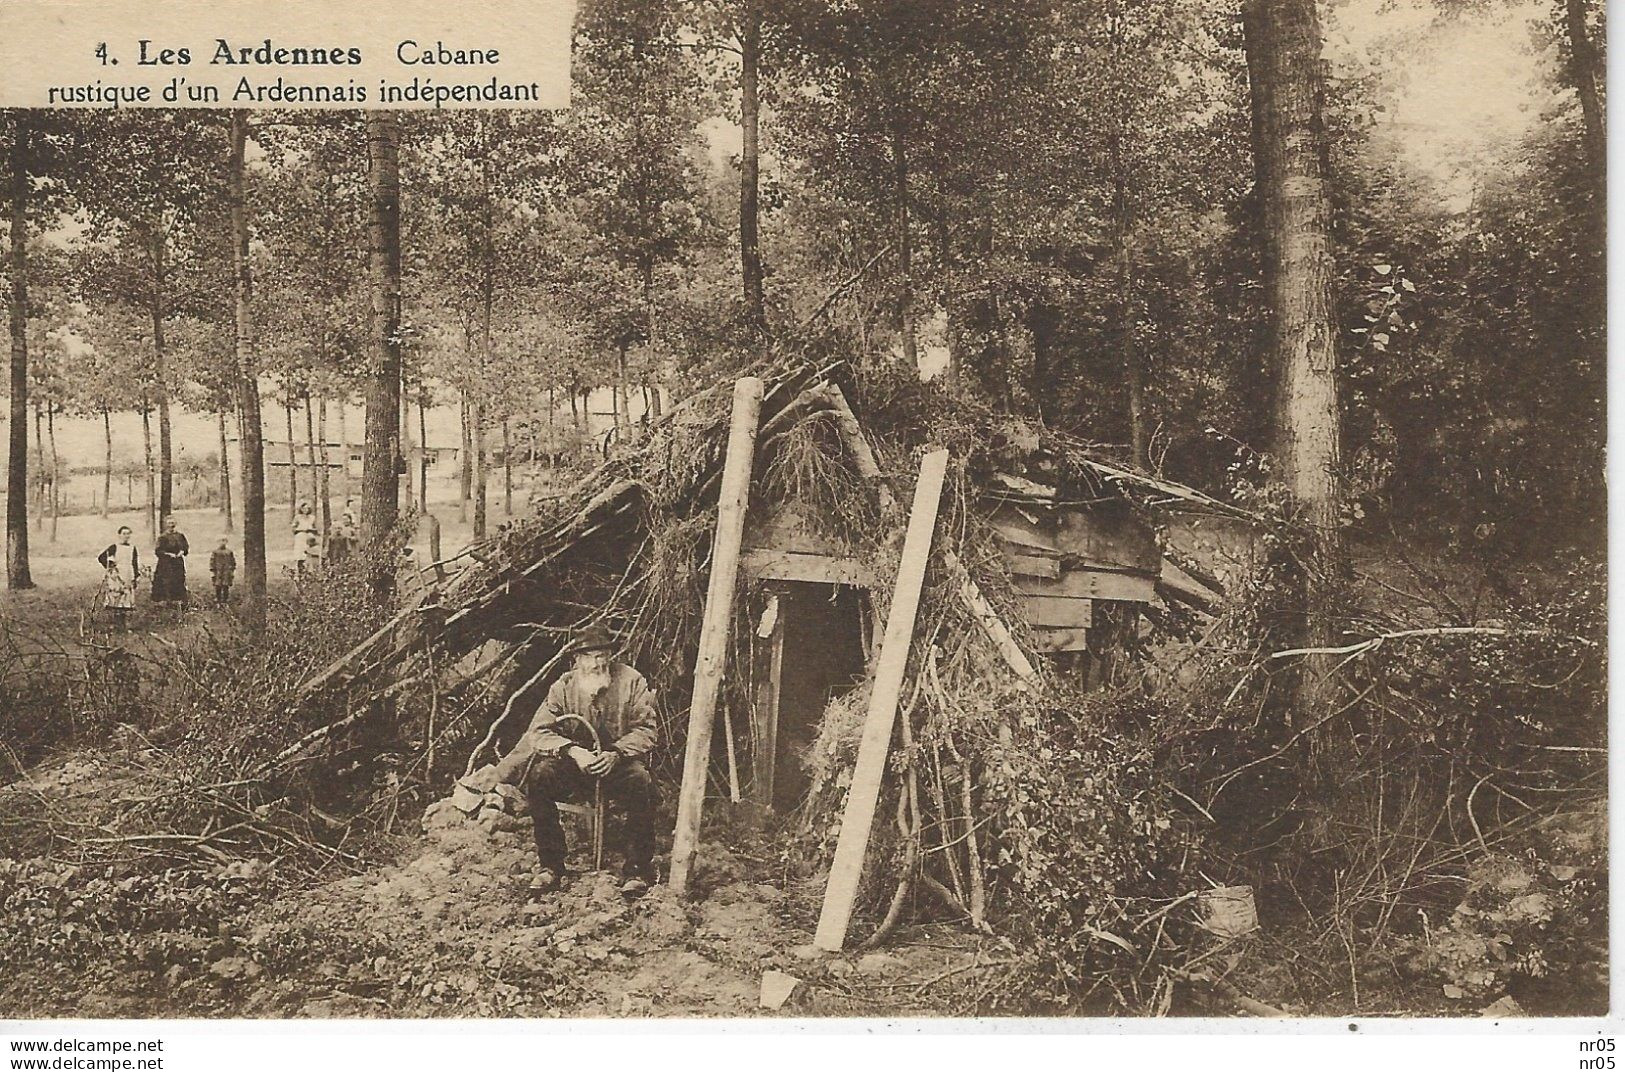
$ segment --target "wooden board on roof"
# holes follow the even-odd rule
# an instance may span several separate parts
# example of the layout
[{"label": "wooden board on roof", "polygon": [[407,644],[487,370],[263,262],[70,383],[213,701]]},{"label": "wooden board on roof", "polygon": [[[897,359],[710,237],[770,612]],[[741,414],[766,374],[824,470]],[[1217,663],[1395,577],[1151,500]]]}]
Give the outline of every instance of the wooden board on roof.
[{"label": "wooden board on roof", "polygon": [[1006,547],[1004,557],[1007,567],[1012,574],[1018,577],[1030,577],[1056,579],[1061,576],[1061,561],[1058,555],[1038,553],[1036,549],[1027,549]]},{"label": "wooden board on roof", "polygon": [[741,560],[741,569],[747,576],[765,580],[794,581],[869,587],[873,585],[873,572],[866,563],[851,557],[810,554],[754,548],[746,551]]},{"label": "wooden board on roof", "polygon": [[1070,508],[1057,511],[1055,543],[1064,554],[1075,557],[1085,564],[1141,571],[1154,575],[1160,570],[1161,555],[1153,533],[1129,511],[1118,506],[1103,508]]},{"label": "wooden board on roof", "polygon": [[1121,572],[1094,571],[1083,568],[1070,568],[1054,579],[1026,576],[1014,577],[1016,588],[1028,597],[1053,597],[1098,599],[1143,602],[1150,602],[1155,593],[1155,581],[1153,577]]},{"label": "wooden board on roof", "polygon": [[1059,551],[1050,519],[1034,511],[1022,509],[1010,504],[1001,504],[988,520],[1003,541],[1021,553],[1031,553],[1032,549],[1053,554]]}]

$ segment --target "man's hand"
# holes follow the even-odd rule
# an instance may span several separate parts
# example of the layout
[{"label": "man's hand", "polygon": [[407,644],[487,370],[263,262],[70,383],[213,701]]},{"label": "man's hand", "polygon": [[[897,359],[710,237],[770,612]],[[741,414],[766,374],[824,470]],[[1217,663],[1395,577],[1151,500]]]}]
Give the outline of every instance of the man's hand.
[{"label": "man's hand", "polygon": [[602,778],[613,770],[620,757],[619,753],[613,750],[607,750],[598,754],[592,763],[583,769],[587,774]]},{"label": "man's hand", "polygon": [[460,779],[460,784],[478,792],[485,793],[491,792],[497,784],[497,767],[493,764],[489,764]]},{"label": "man's hand", "polygon": [[591,773],[591,769],[598,761],[598,756],[590,750],[579,746],[571,746],[566,753],[582,772]]}]

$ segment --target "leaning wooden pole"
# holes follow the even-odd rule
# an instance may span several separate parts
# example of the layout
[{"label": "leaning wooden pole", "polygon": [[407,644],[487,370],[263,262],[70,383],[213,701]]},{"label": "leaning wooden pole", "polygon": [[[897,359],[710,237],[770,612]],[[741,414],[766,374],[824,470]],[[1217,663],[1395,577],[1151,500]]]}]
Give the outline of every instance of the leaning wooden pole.
[{"label": "leaning wooden pole", "polygon": [[685,895],[699,836],[716,709],[725,666],[728,639],[764,384],[758,377],[744,377],[736,383],[727,451],[719,495],[717,526],[713,546],[707,598],[694,677],[684,765],[671,858],[670,887],[676,894]]},{"label": "leaning wooden pole", "polygon": [[852,779],[814,943],[817,948],[837,952],[843,947],[860,881],[911,644],[916,617],[940,501],[948,454],[944,449],[927,454],[922,461],[897,576]]}]

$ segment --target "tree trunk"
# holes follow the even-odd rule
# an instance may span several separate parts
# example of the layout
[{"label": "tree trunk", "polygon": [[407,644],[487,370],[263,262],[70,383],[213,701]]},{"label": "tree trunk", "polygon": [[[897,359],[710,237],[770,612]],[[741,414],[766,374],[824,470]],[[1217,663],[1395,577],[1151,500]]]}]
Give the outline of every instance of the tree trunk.
[{"label": "tree trunk", "polygon": [[369,187],[371,204],[369,226],[370,295],[369,342],[374,356],[366,402],[366,440],[363,469],[362,537],[374,552],[373,588],[379,601],[387,600],[393,592],[393,556],[379,545],[397,525],[399,511],[398,436],[400,409],[401,359],[399,337],[401,313],[401,255],[398,115],[387,111],[366,112],[369,152]]},{"label": "tree trunk", "polygon": [[428,398],[427,387],[421,388],[417,399],[419,428],[419,508],[421,513],[428,515],[427,485],[430,461],[426,422],[426,414]]},{"label": "tree trunk", "polygon": [[759,334],[765,327],[765,310],[763,272],[759,241],[759,101],[758,79],[761,49],[762,12],[756,0],[748,0],[739,37],[741,53],[741,116],[742,138],[740,188],[740,244],[743,291],[747,324]]},{"label": "tree trunk", "polygon": [[348,398],[342,395],[337,401],[338,423],[338,435],[341,445],[341,472],[340,491],[348,506],[352,490],[349,467],[350,461],[350,443],[347,431],[347,418]]},{"label": "tree trunk", "polygon": [[146,506],[148,533],[149,538],[155,538],[157,533],[157,503],[156,480],[151,423],[151,400],[143,399],[141,413],[142,420],[146,482]]},{"label": "tree trunk", "polygon": [[[1340,571],[1339,508],[1340,423],[1336,379],[1336,346],[1326,138],[1322,120],[1324,88],[1320,29],[1313,0],[1247,0],[1245,29],[1248,66],[1255,77],[1254,104],[1259,110],[1259,186],[1270,227],[1265,259],[1272,284],[1267,296],[1272,325],[1269,352],[1277,377],[1274,417],[1274,450],[1279,476],[1311,534],[1310,561],[1299,564],[1303,595],[1299,633],[1306,646],[1325,646],[1333,639],[1334,586]],[[1295,717],[1310,721],[1329,698],[1325,660],[1307,660],[1295,686]],[[1324,757],[1330,732],[1310,740],[1311,752]]]},{"label": "tree trunk", "polygon": [[293,417],[293,408],[291,400],[284,400],[284,406],[286,425],[286,442],[289,479],[289,521],[293,521],[297,515],[297,504],[299,497],[299,491]]},{"label": "tree trunk", "polygon": [[472,538],[476,540],[485,538],[487,522],[487,472],[485,448],[483,404],[476,396],[471,402],[469,423],[471,439],[472,475],[472,505],[473,509]]},{"label": "tree trunk", "polygon": [[225,411],[223,407],[216,412],[220,453],[218,470],[219,488],[221,498],[220,511],[224,518],[225,531],[229,533],[235,531],[235,526],[231,484]]},{"label": "tree trunk", "polygon": [[1125,377],[1132,460],[1142,470],[1149,471],[1150,463],[1144,392],[1144,371],[1137,345],[1137,322],[1132,240],[1133,234],[1133,215],[1128,188],[1128,175],[1122,153],[1121,132],[1112,139],[1111,154],[1114,173],[1114,222],[1118,275],[1119,344]]},{"label": "tree trunk", "polygon": [[1587,0],[1565,0],[1565,20],[1570,49],[1571,75],[1581,105],[1584,143],[1589,170],[1594,182],[1598,219],[1602,218],[1606,195],[1607,156],[1605,119],[1596,80],[1598,60],[1587,26]]},{"label": "tree trunk", "polygon": [[47,497],[50,475],[46,470],[45,463],[44,432],[44,407],[42,402],[35,400],[33,409],[34,429],[34,465],[38,490],[35,502],[35,525],[42,528],[46,512]]},{"label": "tree trunk", "polygon": [[18,109],[11,111],[9,236],[10,245],[8,317],[10,330],[9,443],[7,486],[7,580],[10,590],[33,589],[29,558],[27,525],[28,459],[27,439],[28,387],[27,317],[28,307],[27,215],[30,190],[28,169],[30,111]]},{"label": "tree trunk", "polygon": [[51,524],[49,540],[54,544],[57,540],[58,527],[61,505],[61,469],[54,428],[54,418],[55,406],[47,404],[46,419],[51,462],[50,507]]},{"label": "tree trunk", "polygon": [[504,456],[504,516],[511,518],[513,514],[513,465],[510,422],[505,418],[501,422],[502,441]]},{"label": "tree trunk", "polygon": [[402,445],[402,456],[405,462],[404,471],[404,485],[405,501],[409,509],[417,502],[416,486],[418,469],[417,465],[418,457],[411,425],[411,404],[410,397],[403,382],[401,393],[400,428],[400,441]]},{"label": "tree trunk", "polygon": [[240,479],[242,490],[244,585],[243,618],[251,631],[264,629],[267,579],[265,527],[265,497],[264,448],[258,380],[259,370],[252,343],[252,290],[245,160],[248,120],[246,111],[233,109],[231,114],[230,181],[229,197],[234,285],[234,339],[239,422]]},{"label": "tree trunk", "polygon": [[628,363],[627,346],[624,342],[618,347],[615,380],[613,388],[613,400],[617,415],[617,427],[624,442],[631,439],[631,422],[627,381],[628,377]]},{"label": "tree trunk", "polygon": [[113,462],[113,452],[109,409],[104,406],[101,410],[104,432],[104,475],[102,500],[100,513],[102,518],[106,519],[109,515],[110,507],[111,485]]},{"label": "tree trunk", "polygon": [[459,477],[459,516],[461,521],[467,522],[473,483],[473,438],[471,433],[470,410],[470,395],[466,389],[461,389],[460,396],[461,442]]},{"label": "tree trunk", "polygon": [[891,144],[895,191],[895,241],[897,246],[898,264],[896,323],[904,361],[911,370],[918,368],[918,353],[913,321],[912,264],[912,250],[908,192],[909,170],[903,129],[900,123],[893,128]]},{"label": "tree trunk", "polygon": [[331,513],[331,501],[330,458],[328,446],[327,417],[327,399],[325,393],[319,396],[317,418],[317,436],[319,445],[318,468],[319,496],[321,504],[321,524],[324,533],[330,533],[332,528]]},{"label": "tree trunk", "polygon": [[[320,490],[325,481],[325,473],[318,470],[318,454],[316,442],[316,429],[314,409],[310,393],[307,389],[304,400],[304,410],[308,467],[310,474],[310,491],[313,499],[322,499]],[[327,510],[325,502],[322,507],[324,518]],[[324,519],[323,533],[327,531]]]},{"label": "tree trunk", "polygon": [[169,517],[173,512],[173,442],[167,369],[167,351],[164,324],[166,316],[165,299],[166,273],[165,240],[160,222],[155,232],[153,256],[154,272],[154,289],[151,297],[150,312],[152,324],[154,355],[153,373],[159,421],[159,517]]}]

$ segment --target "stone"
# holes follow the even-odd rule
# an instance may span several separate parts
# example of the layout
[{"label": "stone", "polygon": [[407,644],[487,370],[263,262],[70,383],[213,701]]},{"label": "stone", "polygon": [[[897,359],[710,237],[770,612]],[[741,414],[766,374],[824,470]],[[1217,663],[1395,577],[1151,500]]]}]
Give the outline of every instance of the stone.
[{"label": "stone", "polygon": [[1510,995],[1505,995],[1479,1011],[1479,1017],[1495,1019],[1527,1016],[1526,1010]]},{"label": "stone", "polygon": [[459,783],[455,786],[449,799],[453,807],[467,815],[471,815],[479,810],[484,800],[484,794]]},{"label": "stone", "polygon": [[789,951],[790,956],[799,961],[813,961],[820,960],[827,954],[812,943],[793,946]]},{"label": "stone", "polygon": [[263,967],[248,958],[240,956],[229,956],[221,959],[212,964],[209,969],[210,973],[224,980],[250,980],[256,978],[263,973]]},{"label": "stone", "polygon": [[794,1000],[798,1002],[805,997],[805,986],[802,980],[785,972],[774,970],[765,971],[762,977],[759,1004],[762,1008],[776,1010],[784,1007]]}]

